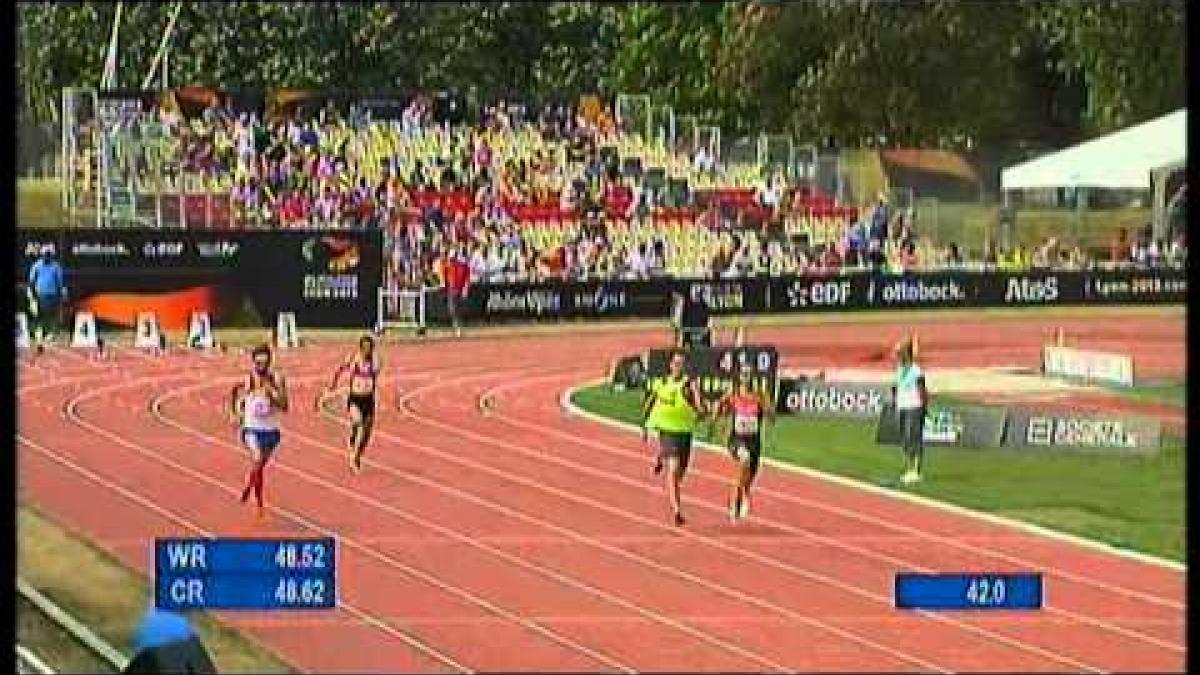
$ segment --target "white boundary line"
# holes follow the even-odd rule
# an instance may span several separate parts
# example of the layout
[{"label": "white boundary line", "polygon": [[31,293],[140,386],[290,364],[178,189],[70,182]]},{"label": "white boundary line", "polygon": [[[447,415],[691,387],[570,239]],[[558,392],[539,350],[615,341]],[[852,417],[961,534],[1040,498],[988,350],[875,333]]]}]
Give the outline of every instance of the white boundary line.
[{"label": "white boundary line", "polygon": [[27,666],[40,675],[52,675],[56,672],[50,666],[33,652],[19,643],[16,644],[17,660],[17,673],[26,672],[21,669],[21,663],[29,664]]},{"label": "white boundary line", "polygon": [[[782,470],[800,474],[845,486],[965,516],[1082,546],[1100,552],[1127,558],[1174,570],[1186,572],[1187,568],[1184,564],[1149,554],[1119,548],[1103,542],[1074,535],[1023,521],[971,509],[910,493],[886,489],[866,482],[787,463],[764,456],[761,460],[766,464]],[[598,415],[582,409],[571,400],[580,389],[601,385],[607,382],[607,378],[599,378],[566,388],[560,397],[560,406],[570,414],[620,430],[634,432],[638,430],[637,426]],[[708,442],[696,441],[694,445],[711,451],[724,452],[722,448]]]},{"label": "white boundary line", "polygon": [[[16,582],[18,593],[33,604],[84,646],[105,660],[119,672],[123,671],[127,664],[127,658],[109,643],[60,607],[18,575]],[[18,652],[23,648],[18,644]]]}]

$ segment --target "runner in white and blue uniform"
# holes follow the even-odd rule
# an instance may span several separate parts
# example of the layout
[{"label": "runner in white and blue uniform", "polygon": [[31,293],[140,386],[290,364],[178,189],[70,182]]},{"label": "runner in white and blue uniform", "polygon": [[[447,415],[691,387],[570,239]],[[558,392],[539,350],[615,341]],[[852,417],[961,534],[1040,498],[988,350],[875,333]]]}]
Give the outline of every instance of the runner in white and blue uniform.
[{"label": "runner in white and blue uniform", "polygon": [[234,386],[231,397],[231,411],[235,418],[240,417],[241,424],[240,433],[242,443],[250,450],[253,464],[241,497],[242,503],[246,502],[251,492],[255,495],[259,519],[265,516],[263,493],[265,466],[280,443],[281,437],[278,414],[288,410],[288,399],[286,385],[283,374],[271,368],[272,356],[269,346],[263,345],[254,349],[252,356],[254,367],[245,380]]}]

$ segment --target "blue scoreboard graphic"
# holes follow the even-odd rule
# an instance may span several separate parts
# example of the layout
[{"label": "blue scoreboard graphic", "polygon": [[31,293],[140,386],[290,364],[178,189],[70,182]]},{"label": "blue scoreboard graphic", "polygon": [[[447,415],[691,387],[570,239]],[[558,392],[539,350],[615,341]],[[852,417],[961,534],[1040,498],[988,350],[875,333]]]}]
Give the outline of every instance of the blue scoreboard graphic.
[{"label": "blue scoreboard graphic", "polygon": [[895,602],[897,608],[923,610],[1039,610],[1043,608],[1044,595],[1042,574],[897,574],[895,582]]},{"label": "blue scoreboard graphic", "polygon": [[176,611],[194,609],[229,610],[284,610],[329,609],[336,607],[336,544],[333,538],[303,539],[157,539],[155,550],[155,585],[156,605],[159,609]]}]

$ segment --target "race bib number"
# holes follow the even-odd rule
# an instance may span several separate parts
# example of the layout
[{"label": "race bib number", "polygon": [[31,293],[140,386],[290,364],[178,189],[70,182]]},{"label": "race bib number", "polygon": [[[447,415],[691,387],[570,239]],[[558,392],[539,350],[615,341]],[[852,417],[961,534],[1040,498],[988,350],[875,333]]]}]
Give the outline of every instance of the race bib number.
[{"label": "race bib number", "polygon": [[759,429],[759,421],[756,416],[736,415],[734,418],[734,429],[736,434],[743,435],[749,435],[756,434]]},{"label": "race bib number", "polygon": [[271,410],[271,402],[261,398],[256,398],[253,403],[251,408],[253,416],[262,417],[270,414]]}]

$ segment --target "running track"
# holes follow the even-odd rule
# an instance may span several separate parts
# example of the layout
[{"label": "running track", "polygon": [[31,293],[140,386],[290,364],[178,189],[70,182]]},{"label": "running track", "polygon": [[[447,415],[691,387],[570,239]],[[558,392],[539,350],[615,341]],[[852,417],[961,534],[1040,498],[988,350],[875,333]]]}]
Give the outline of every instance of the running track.
[{"label": "running track", "polygon": [[[672,528],[646,452],[635,435],[563,414],[558,397],[566,388],[602,375],[614,357],[657,345],[661,331],[389,345],[378,426],[361,476],[348,473],[343,452],[344,423],[335,404],[317,412],[311,405],[344,346],[315,346],[281,356],[293,387],[294,409],[286,416],[283,446],[266,478],[271,520],[259,525],[236,502],[246,465],[221,406],[240,364],[235,356],[174,355],[154,359],[126,350],[106,365],[59,348],[20,368],[19,479],[21,498],[148,575],[155,535],[336,535],[340,538],[340,609],[301,615],[225,614],[221,617],[301,670],[369,672],[566,671],[991,671],[1024,672],[1182,671],[1185,660],[1185,572],[795,473],[764,467],[752,519],[733,527],[724,516],[728,466],[718,454],[698,452],[685,487],[686,528]],[[900,613],[891,608],[891,585],[898,570],[1044,571],[1049,607],[1038,614]],[[961,318],[922,326],[922,351],[928,365],[1035,365],[1039,346],[1054,330],[1049,323],[997,319],[966,325]],[[755,331],[754,338],[779,344],[787,367],[844,366],[900,335],[893,326],[841,325]],[[1169,318],[1079,323],[1073,330],[1135,351],[1141,372],[1183,373],[1183,321]],[[495,402],[489,415],[480,412],[481,396]]]}]

